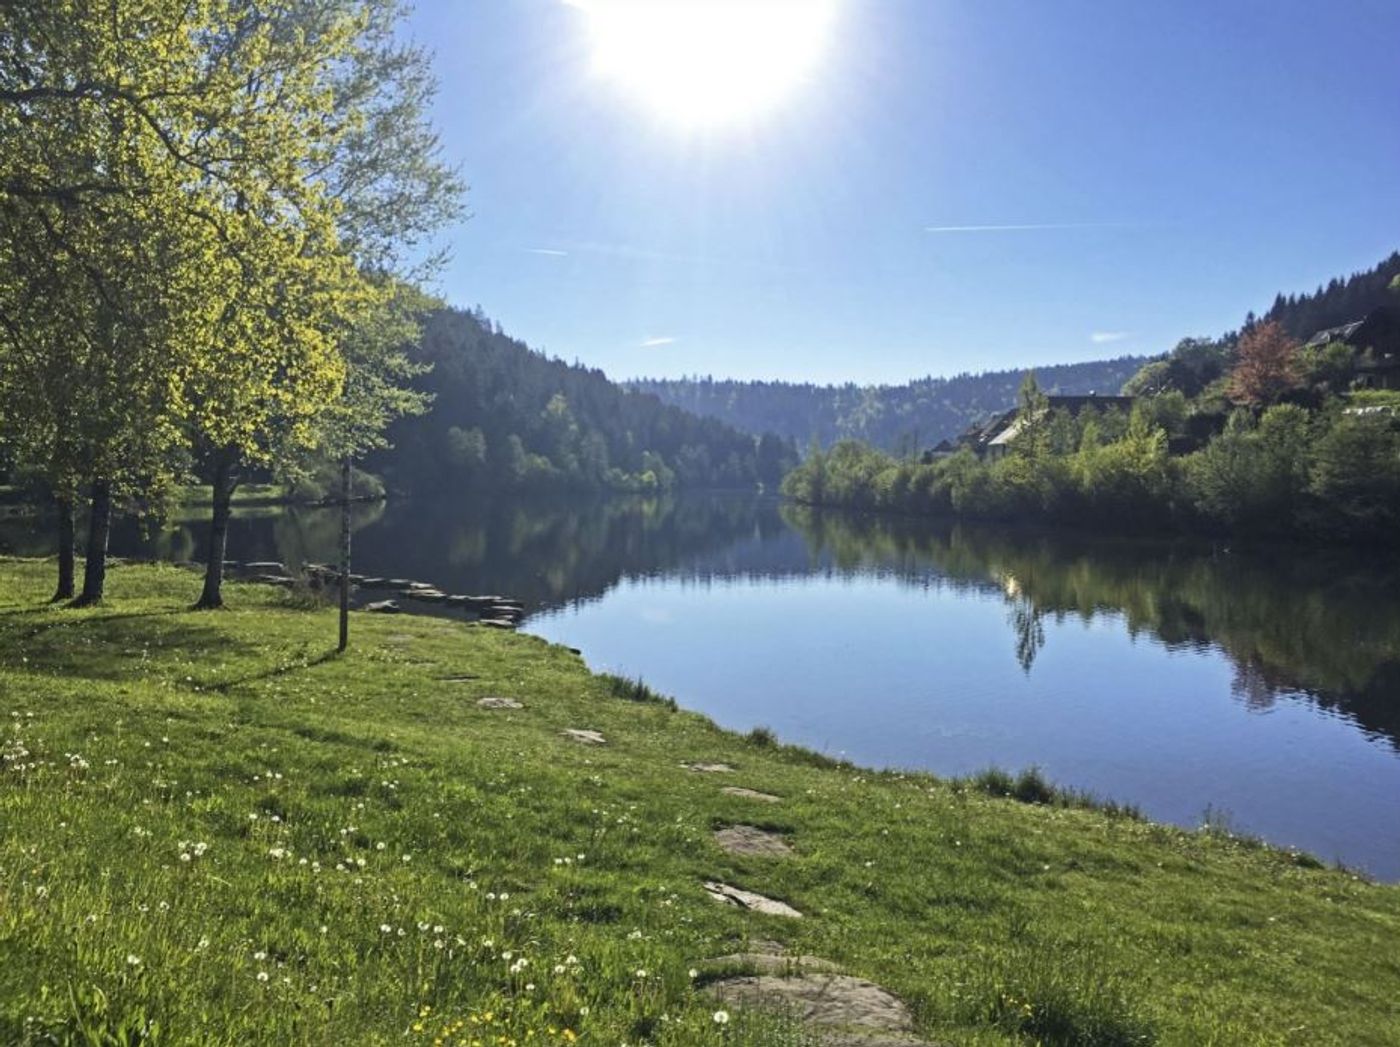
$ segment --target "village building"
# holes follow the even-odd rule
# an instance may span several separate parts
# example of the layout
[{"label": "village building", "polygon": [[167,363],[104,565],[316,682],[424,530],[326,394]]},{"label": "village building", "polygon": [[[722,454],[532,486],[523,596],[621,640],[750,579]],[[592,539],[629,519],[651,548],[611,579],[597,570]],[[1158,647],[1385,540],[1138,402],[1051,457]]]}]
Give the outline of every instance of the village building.
[{"label": "village building", "polygon": [[1400,307],[1386,305],[1376,308],[1363,319],[1317,332],[1305,345],[1313,348],[1335,343],[1345,343],[1357,351],[1355,388],[1400,390]]},{"label": "village building", "polygon": [[[1022,411],[1017,407],[972,426],[957,438],[955,450],[965,447],[972,449],[979,457],[996,458],[1004,455],[1023,427]],[[1067,395],[1051,395],[1046,397],[1047,409],[1051,412],[1061,410],[1076,418],[1085,410],[1091,409],[1101,412],[1117,409],[1125,413],[1131,411],[1135,398],[1130,396],[1112,395],[1101,395],[1092,392],[1087,394]]]}]

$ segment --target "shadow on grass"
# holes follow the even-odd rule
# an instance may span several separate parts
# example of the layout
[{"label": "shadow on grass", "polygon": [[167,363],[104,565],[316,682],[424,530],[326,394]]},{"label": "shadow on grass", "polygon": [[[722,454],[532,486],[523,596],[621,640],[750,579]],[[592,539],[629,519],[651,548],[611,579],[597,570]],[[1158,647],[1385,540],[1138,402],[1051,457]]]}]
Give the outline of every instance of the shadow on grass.
[{"label": "shadow on grass", "polygon": [[179,609],[64,617],[62,611],[48,610],[53,619],[31,628],[29,615],[0,615],[0,665],[50,672],[59,675],[97,679],[123,679],[148,660],[163,661],[162,655],[172,650],[196,660],[207,655],[227,656],[248,653],[252,646],[230,638],[227,633],[200,623]]},{"label": "shadow on grass", "polygon": [[234,679],[200,684],[201,689],[222,693],[239,686],[289,675],[298,671],[312,668],[335,659],[341,653],[333,646],[319,655],[270,668]]}]

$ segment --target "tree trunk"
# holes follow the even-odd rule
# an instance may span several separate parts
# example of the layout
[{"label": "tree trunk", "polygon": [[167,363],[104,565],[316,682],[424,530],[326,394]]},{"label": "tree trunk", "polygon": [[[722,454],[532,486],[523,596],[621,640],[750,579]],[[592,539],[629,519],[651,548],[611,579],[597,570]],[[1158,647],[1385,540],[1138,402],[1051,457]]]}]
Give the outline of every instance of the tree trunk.
[{"label": "tree trunk", "polygon": [[104,594],[106,559],[109,539],[111,508],[110,484],[105,478],[93,481],[91,493],[91,506],[85,564],[83,589],[75,601],[75,606],[89,606],[100,602]]},{"label": "tree trunk", "polygon": [[217,609],[223,606],[221,587],[222,585],[232,496],[237,483],[233,467],[236,454],[233,448],[224,448],[213,453],[212,506],[206,557],[206,568],[201,596],[195,605],[195,609]]},{"label": "tree trunk", "polygon": [[341,514],[339,600],[339,634],[338,651],[343,652],[348,646],[350,572],[351,568],[351,462],[348,456],[343,461],[341,467]]},{"label": "tree trunk", "polygon": [[75,591],[75,535],[73,502],[71,496],[56,497],[58,550],[58,584],[53,598],[54,602],[73,599]]}]

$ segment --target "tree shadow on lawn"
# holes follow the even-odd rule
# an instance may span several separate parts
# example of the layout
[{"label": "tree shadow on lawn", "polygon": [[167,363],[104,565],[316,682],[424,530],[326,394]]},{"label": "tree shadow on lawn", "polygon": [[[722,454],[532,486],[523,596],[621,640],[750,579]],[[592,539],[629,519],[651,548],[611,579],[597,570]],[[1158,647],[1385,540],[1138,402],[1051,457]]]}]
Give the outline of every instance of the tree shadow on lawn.
[{"label": "tree shadow on lawn", "polygon": [[298,671],[312,668],[337,658],[340,653],[334,646],[314,657],[310,657],[284,664],[271,666],[261,671],[248,674],[234,679],[221,681],[211,681],[200,685],[205,689],[222,693],[243,685],[287,675]]},{"label": "tree shadow on lawn", "polygon": [[197,663],[205,658],[239,656],[254,650],[253,645],[234,639],[195,614],[182,610],[106,614],[98,613],[80,617],[58,617],[65,612],[53,610],[53,619],[35,627],[15,614],[0,615],[0,667],[47,672],[55,675],[110,680],[128,678],[144,663],[158,669],[174,670],[172,655],[178,654]]}]

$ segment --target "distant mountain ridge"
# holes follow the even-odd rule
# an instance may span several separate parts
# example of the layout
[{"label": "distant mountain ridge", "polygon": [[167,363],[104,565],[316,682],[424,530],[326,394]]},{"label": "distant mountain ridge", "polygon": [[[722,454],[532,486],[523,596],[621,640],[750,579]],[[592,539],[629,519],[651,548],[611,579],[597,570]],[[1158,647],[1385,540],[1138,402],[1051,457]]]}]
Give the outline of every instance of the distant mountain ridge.
[{"label": "distant mountain ridge", "polygon": [[622,384],[636,391],[652,394],[669,404],[749,432],[772,432],[805,446],[815,438],[825,447],[841,439],[854,438],[895,453],[928,447],[960,433],[971,424],[1013,407],[1024,375],[1033,370],[1042,389],[1055,394],[1115,394],[1150,357],[1124,356],[1107,360],[958,375],[946,378],[925,377],[902,385],[821,385],[775,381],[740,381],[700,377],[676,379],[637,379]]}]

